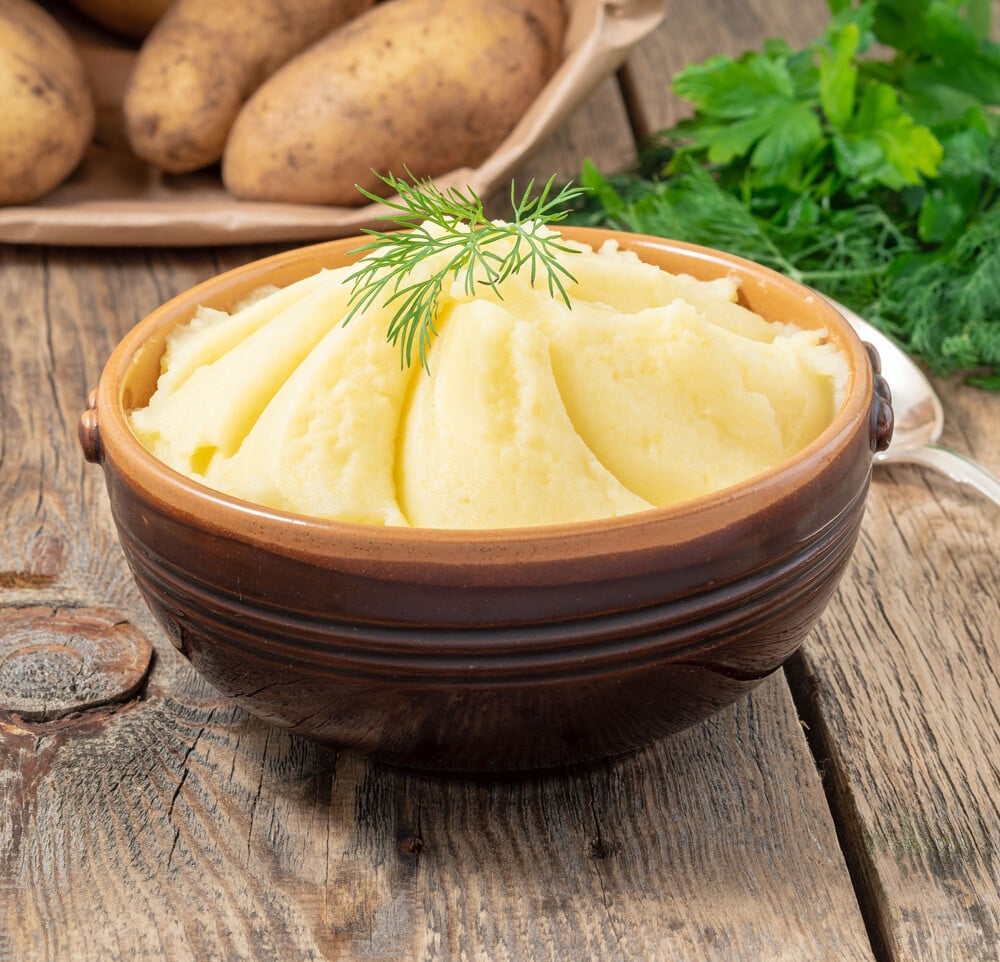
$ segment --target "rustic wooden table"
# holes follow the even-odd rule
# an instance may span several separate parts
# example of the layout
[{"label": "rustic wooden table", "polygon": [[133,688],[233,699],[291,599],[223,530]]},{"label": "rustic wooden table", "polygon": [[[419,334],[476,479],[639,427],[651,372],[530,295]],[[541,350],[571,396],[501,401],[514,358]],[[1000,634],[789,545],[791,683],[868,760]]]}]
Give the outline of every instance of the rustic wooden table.
[{"label": "rustic wooden table", "polygon": [[[206,276],[264,253],[259,247],[204,250],[71,249],[1,245],[0,507],[6,532],[0,547],[0,961],[7,962],[366,959],[577,960],[980,962],[1000,958],[1000,509],[957,485],[914,468],[877,468],[860,544],[839,592],[800,653],[747,700],[700,726],[620,761],[555,776],[478,783],[405,774],[272,730],[215,693],[166,642],[137,595],[117,546],[98,469],[85,464],[76,440],[77,418],[115,341],[155,305]],[[686,62],[757,45],[765,35],[811,38],[827,18],[822,0],[671,0],[667,22],[535,157],[525,173],[574,175],[586,155],[608,170],[630,159],[634,130],[653,129],[673,118],[667,78]],[[939,384],[947,416],[946,442],[1000,472],[1000,399],[952,382]],[[114,661],[101,648],[111,634],[118,639]]]}]

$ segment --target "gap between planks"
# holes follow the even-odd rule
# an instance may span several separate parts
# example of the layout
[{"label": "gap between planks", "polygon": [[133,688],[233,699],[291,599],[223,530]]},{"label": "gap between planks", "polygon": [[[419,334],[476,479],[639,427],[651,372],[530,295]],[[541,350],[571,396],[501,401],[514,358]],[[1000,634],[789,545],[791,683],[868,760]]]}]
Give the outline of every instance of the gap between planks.
[{"label": "gap between planks", "polygon": [[836,765],[834,749],[816,701],[800,649],[789,658],[784,667],[785,678],[809,748],[820,776],[840,848],[845,860],[874,957],[879,962],[894,962],[885,917],[879,910],[884,901],[877,882],[877,873],[869,853],[862,844],[861,821],[850,792],[840,785],[840,773]]}]

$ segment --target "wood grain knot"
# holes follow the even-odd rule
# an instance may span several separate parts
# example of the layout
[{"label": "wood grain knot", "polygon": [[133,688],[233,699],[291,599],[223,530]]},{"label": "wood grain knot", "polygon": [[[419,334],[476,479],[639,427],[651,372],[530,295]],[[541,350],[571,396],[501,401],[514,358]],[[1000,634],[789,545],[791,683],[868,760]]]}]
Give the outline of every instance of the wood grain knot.
[{"label": "wood grain knot", "polygon": [[0,607],[0,708],[29,721],[51,721],[72,713],[129,699],[138,692],[149,670],[154,650],[149,641],[118,612],[107,608],[34,606],[30,607]]},{"label": "wood grain knot", "polygon": [[420,836],[410,835],[400,839],[398,843],[398,848],[401,853],[418,858],[425,850],[425,845],[423,840]]},{"label": "wood grain knot", "polygon": [[602,860],[611,857],[614,853],[614,847],[601,838],[596,837],[591,839],[588,845],[588,853],[591,858]]}]

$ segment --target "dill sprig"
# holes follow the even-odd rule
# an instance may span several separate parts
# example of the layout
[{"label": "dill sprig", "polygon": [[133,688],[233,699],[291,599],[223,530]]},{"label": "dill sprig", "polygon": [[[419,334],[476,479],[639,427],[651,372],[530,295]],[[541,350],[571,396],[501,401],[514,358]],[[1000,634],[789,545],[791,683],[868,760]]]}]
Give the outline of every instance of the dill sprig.
[{"label": "dill sprig", "polygon": [[[502,299],[499,284],[511,275],[527,269],[532,286],[541,274],[552,297],[558,296],[570,307],[564,281],[576,280],[558,257],[559,252],[573,252],[558,235],[546,230],[546,225],[563,220],[569,213],[569,204],[588,189],[567,184],[554,194],[555,177],[551,177],[536,197],[533,180],[519,197],[514,182],[511,186],[512,221],[493,221],[486,216],[482,201],[473,190],[442,189],[430,179],[404,179],[391,174],[380,178],[398,195],[387,200],[359,187],[364,196],[391,209],[380,218],[393,221],[400,228],[392,231],[364,230],[373,240],[351,252],[366,255],[347,279],[353,284],[345,323],[380,299],[396,308],[387,329],[387,340],[399,347],[402,366],[410,366],[415,343],[421,364],[427,370],[427,354],[435,335],[442,291],[451,279],[461,279],[466,294],[474,296],[477,284],[484,284]],[[420,264],[448,255],[442,266],[425,277],[414,271]]]}]

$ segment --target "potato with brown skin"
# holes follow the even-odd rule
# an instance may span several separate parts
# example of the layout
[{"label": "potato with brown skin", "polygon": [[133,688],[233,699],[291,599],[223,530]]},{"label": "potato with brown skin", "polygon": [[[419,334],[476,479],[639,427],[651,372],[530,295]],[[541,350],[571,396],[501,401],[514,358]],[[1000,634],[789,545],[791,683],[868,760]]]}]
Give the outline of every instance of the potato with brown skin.
[{"label": "potato with brown skin", "polygon": [[387,189],[372,171],[433,177],[464,166],[478,166],[497,148],[538,94],[559,63],[566,20],[561,0],[388,0],[312,46],[277,71],[248,101],[232,127],[223,158],[223,183],[233,195],[246,199],[353,206],[366,202],[354,185],[379,193]]},{"label": "potato with brown skin", "polygon": [[269,75],[315,39],[371,7],[375,0],[175,0],[144,41],[126,87],[123,103],[126,133],[134,154],[170,174],[190,172],[211,164],[220,159],[231,124],[248,96]]},{"label": "potato with brown skin", "polygon": [[135,40],[141,40],[148,34],[170,4],[171,0],[69,0],[72,5],[97,23],[110,30]]},{"label": "potato with brown skin", "polygon": [[94,134],[95,110],[84,67],[73,41],[53,17],[30,0],[0,0],[0,115],[2,126],[0,141],[0,205],[31,203],[59,185],[78,166]]}]

